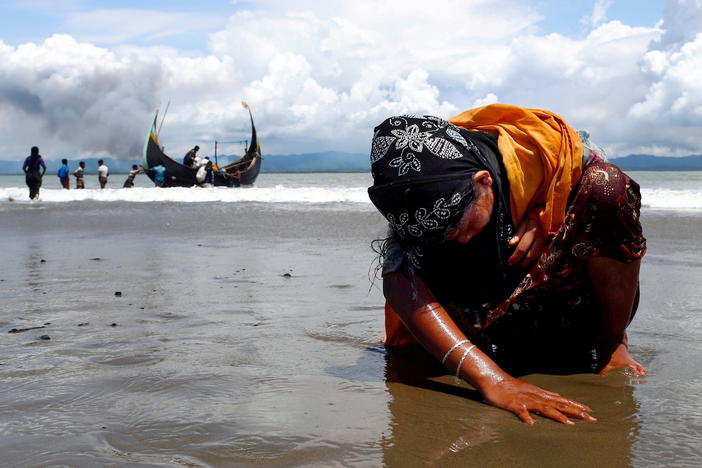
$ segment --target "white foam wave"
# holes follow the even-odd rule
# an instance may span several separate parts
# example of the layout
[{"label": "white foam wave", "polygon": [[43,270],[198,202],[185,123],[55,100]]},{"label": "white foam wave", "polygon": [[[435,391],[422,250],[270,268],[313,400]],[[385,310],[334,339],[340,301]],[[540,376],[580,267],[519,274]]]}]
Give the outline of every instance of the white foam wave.
[{"label": "white foam wave", "polygon": [[672,210],[689,210],[691,211],[702,210],[702,190],[683,190],[661,189],[642,189],[642,204],[644,208]]},{"label": "white foam wave", "polygon": [[[41,189],[40,198],[42,202],[54,203],[84,201],[90,200],[104,202],[132,202],[136,203],[159,202],[176,202],[180,203],[201,202],[248,202],[310,204],[335,203],[353,203],[370,204],[365,187],[292,187],[279,186],[264,188],[255,187],[233,189],[224,187],[158,188],[103,189],[66,190],[62,189]],[[0,202],[19,201],[28,200],[28,193],[25,187],[0,188]]]},{"label": "white foam wave", "polygon": [[[246,202],[292,204],[311,204],[342,203],[369,205],[370,201],[365,187],[345,187],[339,186],[317,187],[291,187],[283,185],[272,187],[257,187],[233,189],[221,187],[197,188],[150,188],[137,187],[129,189],[87,189],[81,190],[41,189],[41,202],[54,203],[84,201],[145,203],[152,202],[172,202],[176,203],[213,202],[233,203]],[[644,208],[671,210],[702,210],[702,190],[642,189],[642,204]],[[0,188],[0,203],[11,201],[27,201],[27,189],[23,187]]]}]

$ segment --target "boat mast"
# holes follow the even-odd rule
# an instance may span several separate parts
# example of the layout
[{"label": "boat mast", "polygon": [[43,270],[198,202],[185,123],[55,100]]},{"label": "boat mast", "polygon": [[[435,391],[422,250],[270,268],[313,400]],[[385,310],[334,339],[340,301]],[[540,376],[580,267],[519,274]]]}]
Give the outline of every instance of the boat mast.
[{"label": "boat mast", "polygon": [[170,99],[168,102],[162,118],[161,123],[158,129],[157,134],[157,138],[160,136],[160,132],[164,121],[170,105]]},{"label": "boat mast", "polygon": [[[255,142],[258,147],[255,128],[252,114],[249,104],[244,101],[240,102],[244,108],[248,111],[250,118],[251,125],[252,131],[252,139],[251,143],[253,147]],[[248,146],[248,140],[246,144],[247,145],[245,149],[246,153],[249,153],[251,148],[249,147]]]}]

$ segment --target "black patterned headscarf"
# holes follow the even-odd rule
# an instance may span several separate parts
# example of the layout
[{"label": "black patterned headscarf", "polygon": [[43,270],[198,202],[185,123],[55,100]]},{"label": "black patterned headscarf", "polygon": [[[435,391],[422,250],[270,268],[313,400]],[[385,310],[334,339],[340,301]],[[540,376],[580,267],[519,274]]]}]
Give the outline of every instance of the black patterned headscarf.
[{"label": "black patterned headscarf", "polygon": [[[507,244],[514,231],[509,204],[509,182],[498,150],[497,137],[486,133],[459,128],[440,118],[428,116],[399,116],[389,118],[375,128],[371,151],[372,171],[374,182],[368,191],[371,200],[387,220],[409,260],[442,304],[455,304],[465,311],[477,305],[496,304],[509,295],[521,277],[520,273],[508,268],[507,260],[514,249]],[[444,242],[446,230],[458,224],[466,208],[473,199],[472,177],[479,170],[489,170],[493,180],[494,208],[489,224],[468,243]]]},{"label": "black patterned headscarf", "polygon": [[425,248],[442,242],[448,229],[458,224],[466,208],[473,198],[472,176],[479,170],[488,170],[496,182],[496,207],[500,210],[508,209],[502,196],[503,169],[497,152],[486,148],[485,142],[489,139],[494,143],[494,138],[486,134],[462,129],[440,118],[429,116],[395,116],[387,119],[375,128],[371,151],[371,165],[374,183],[369,189],[370,199],[387,220],[415,266],[421,267],[421,257]]}]

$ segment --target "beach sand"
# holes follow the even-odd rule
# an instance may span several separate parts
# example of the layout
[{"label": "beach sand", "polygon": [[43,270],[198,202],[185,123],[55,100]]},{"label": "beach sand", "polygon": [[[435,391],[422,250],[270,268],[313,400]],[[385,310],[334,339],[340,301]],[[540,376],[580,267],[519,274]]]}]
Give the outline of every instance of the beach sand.
[{"label": "beach sand", "polygon": [[[260,204],[72,203],[50,206],[39,204],[2,207],[0,350],[0,452],[5,466],[249,466],[695,466],[702,455],[702,317],[700,216],[649,211],[642,216],[650,250],[642,266],[642,301],[630,332],[632,355],[649,368],[649,377],[634,379],[620,375],[526,376],[526,380],[590,405],[599,421],[568,427],[540,418],[533,427],[521,423],[510,414],[484,404],[466,384],[457,385],[451,376],[424,378],[421,366],[410,366],[400,353],[387,353],[379,343],[383,325],[381,283],[371,286],[373,253],[368,244],[385,233],[381,217],[367,210],[347,211],[332,207],[301,210]],[[45,327],[12,334],[7,331],[38,326]]]}]

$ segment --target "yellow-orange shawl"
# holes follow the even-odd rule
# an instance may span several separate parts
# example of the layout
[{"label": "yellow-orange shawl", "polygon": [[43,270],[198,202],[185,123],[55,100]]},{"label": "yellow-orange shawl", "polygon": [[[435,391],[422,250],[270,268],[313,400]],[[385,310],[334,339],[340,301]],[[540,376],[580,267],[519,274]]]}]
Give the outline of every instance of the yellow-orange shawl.
[{"label": "yellow-orange shawl", "polygon": [[513,220],[517,225],[531,208],[541,204],[545,207],[541,213],[541,220],[545,228],[550,232],[556,232],[564,220],[568,196],[580,177],[582,169],[582,144],[578,134],[559,116],[548,111],[536,109],[529,109],[503,104],[494,104],[466,111],[450,119],[451,123],[463,128],[488,132],[498,136],[498,147],[504,163],[510,185],[510,200]]}]

